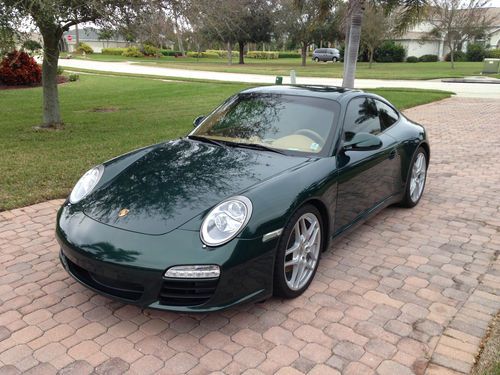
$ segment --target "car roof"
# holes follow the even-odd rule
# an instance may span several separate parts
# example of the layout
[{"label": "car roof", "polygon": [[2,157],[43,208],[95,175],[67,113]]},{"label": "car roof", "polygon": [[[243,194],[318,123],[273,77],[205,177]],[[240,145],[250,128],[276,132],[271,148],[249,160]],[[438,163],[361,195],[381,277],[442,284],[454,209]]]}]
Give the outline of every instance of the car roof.
[{"label": "car roof", "polygon": [[249,93],[276,94],[315,97],[339,101],[347,97],[351,97],[363,92],[362,90],[350,89],[338,86],[316,85],[275,85],[271,86],[261,86],[248,89],[241,92],[242,94]]}]

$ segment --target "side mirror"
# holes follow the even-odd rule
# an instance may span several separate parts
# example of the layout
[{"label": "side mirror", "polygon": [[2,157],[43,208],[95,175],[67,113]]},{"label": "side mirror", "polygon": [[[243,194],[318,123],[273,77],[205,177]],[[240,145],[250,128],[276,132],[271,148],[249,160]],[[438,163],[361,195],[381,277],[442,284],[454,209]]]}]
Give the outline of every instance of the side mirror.
[{"label": "side mirror", "polygon": [[200,125],[200,123],[204,120],[206,116],[201,115],[201,116],[196,117],[194,121],[193,120],[193,125],[195,128]]},{"label": "side mirror", "polygon": [[382,146],[382,142],[379,137],[369,133],[356,133],[350,141],[344,143],[343,148],[344,150],[361,151],[365,151],[378,149]]}]

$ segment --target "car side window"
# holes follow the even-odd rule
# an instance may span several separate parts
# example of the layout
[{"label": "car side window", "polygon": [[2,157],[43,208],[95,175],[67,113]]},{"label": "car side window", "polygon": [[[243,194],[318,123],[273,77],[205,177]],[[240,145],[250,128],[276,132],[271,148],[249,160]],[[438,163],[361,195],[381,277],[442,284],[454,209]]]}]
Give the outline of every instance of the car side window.
[{"label": "car side window", "polygon": [[392,108],[386,104],[378,100],[375,100],[377,107],[379,115],[380,121],[380,123],[382,131],[386,130],[388,128],[398,121],[399,117],[396,111]]},{"label": "car side window", "polygon": [[380,124],[378,109],[374,99],[367,97],[362,97],[351,100],[348,106],[345,118],[343,130],[343,139],[348,142],[353,138],[355,134],[364,132],[376,135],[382,131]]}]

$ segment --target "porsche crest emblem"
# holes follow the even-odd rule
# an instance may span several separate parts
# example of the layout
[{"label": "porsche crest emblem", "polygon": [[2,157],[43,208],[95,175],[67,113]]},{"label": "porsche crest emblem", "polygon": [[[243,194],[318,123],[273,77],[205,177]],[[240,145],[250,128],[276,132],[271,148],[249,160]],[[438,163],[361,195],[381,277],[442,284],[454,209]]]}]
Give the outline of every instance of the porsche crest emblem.
[{"label": "porsche crest emblem", "polygon": [[128,215],[129,211],[129,209],[125,208],[121,210],[120,210],[117,217],[122,218]]}]

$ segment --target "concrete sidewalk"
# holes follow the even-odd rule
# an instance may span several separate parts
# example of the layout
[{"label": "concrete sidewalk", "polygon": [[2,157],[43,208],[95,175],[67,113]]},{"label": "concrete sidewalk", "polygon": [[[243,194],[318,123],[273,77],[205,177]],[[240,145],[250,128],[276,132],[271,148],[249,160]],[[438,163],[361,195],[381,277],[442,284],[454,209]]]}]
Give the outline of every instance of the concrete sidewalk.
[{"label": "concrete sidewalk", "polygon": [[[99,71],[171,77],[237,82],[245,82],[257,84],[267,83],[268,84],[274,83],[276,76],[253,74],[230,73],[177,69],[142,65],[133,63],[121,62],[116,63],[112,62],[99,62],[86,60],[70,59],[59,59],[59,65],[67,68],[99,70]],[[394,87],[428,89],[445,90],[454,92],[460,97],[483,98],[491,98],[500,99],[500,86],[488,84],[449,83],[436,80],[430,80],[426,81],[418,80],[388,80],[358,79],[355,86],[361,88]],[[338,78],[298,77],[297,84],[315,84],[341,86],[342,80]],[[284,77],[284,83],[290,83],[289,77]]]}]

